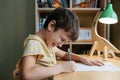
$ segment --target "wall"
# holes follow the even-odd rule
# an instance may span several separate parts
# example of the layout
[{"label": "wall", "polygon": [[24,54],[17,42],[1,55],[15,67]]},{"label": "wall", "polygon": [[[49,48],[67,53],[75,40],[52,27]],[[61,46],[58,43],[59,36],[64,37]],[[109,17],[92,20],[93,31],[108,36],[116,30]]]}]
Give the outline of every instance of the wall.
[{"label": "wall", "polygon": [[111,34],[110,38],[111,42],[120,50],[120,10],[119,6],[120,4],[120,0],[112,0],[112,2],[114,9],[116,12],[118,16],[118,23],[116,24],[112,24],[111,27],[111,33],[110,36]]},{"label": "wall", "polygon": [[34,0],[0,0],[0,80],[13,80],[12,76],[12,72],[18,59],[22,56],[23,42],[25,38],[26,38],[29,33],[33,34],[35,29],[34,28],[34,13],[35,15],[34,10]]}]

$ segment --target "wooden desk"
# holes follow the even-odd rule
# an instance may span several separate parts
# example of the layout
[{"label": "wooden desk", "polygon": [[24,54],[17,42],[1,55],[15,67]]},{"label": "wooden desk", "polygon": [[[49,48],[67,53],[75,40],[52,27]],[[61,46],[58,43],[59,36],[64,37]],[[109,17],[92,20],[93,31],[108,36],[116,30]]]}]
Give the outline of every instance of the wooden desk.
[{"label": "wooden desk", "polygon": [[[54,76],[54,80],[120,80],[120,71],[80,71],[71,73],[63,74],[59,74]],[[110,58],[109,57],[108,62],[110,62],[119,67],[120,67],[120,59],[118,58],[119,59],[114,59]],[[90,57],[86,55],[83,56],[86,57],[93,59],[97,59],[102,60],[104,59],[101,57],[94,56]]]}]

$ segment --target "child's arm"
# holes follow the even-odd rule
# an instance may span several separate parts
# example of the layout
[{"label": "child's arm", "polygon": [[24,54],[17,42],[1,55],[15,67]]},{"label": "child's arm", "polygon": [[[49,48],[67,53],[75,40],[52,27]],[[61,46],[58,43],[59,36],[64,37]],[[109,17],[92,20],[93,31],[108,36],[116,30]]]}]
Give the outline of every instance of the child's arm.
[{"label": "child's arm", "polygon": [[37,56],[27,56],[23,58],[22,65],[21,64],[22,68],[21,67],[22,78],[25,80],[40,80],[54,75],[57,74],[64,72],[73,72],[75,69],[75,63],[73,61],[69,61],[58,64],[56,64],[56,65],[51,67],[39,66],[35,66]]},{"label": "child's arm", "polygon": [[[73,61],[80,62],[84,64],[92,66],[93,65],[101,66],[104,65],[101,61],[93,60],[92,60],[82,57],[79,55],[72,53],[71,52],[71,57]],[[60,49],[59,48],[56,52],[56,56],[57,56],[65,60],[69,60],[67,52],[64,51]]]}]

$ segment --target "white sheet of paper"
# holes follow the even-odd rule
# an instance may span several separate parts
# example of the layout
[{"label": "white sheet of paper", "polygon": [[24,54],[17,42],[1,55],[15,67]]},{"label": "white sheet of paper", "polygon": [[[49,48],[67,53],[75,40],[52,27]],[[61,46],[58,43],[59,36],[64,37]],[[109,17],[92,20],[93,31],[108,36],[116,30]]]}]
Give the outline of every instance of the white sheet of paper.
[{"label": "white sheet of paper", "polygon": [[102,66],[90,66],[80,63],[76,63],[76,71],[120,71],[120,68],[119,68],[113,64],[109,62],[103,63],[106,65]]}]

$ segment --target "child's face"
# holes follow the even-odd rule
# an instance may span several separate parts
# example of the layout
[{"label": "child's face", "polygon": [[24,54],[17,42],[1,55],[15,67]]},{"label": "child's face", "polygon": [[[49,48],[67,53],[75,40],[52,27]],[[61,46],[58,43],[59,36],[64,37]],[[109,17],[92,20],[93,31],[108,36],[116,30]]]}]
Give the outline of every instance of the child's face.
[{"label": "child's face", "polygon": [[53,31],[47,32],[46,39],[47,46],[50,47],[59,46],[60,48],[63,44],[64,43],[70,41],[70,34],[71,36],[70,32],[66,32],[62,29],[58,29],[57,31]]}]

